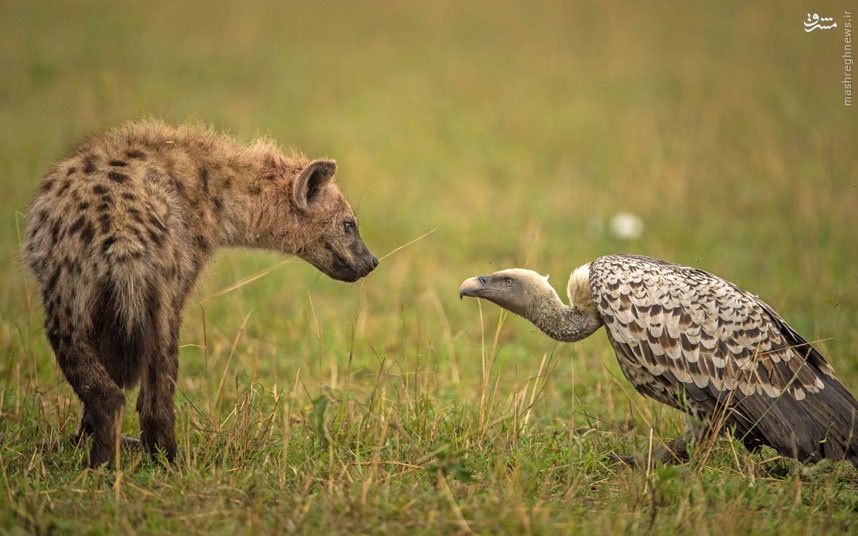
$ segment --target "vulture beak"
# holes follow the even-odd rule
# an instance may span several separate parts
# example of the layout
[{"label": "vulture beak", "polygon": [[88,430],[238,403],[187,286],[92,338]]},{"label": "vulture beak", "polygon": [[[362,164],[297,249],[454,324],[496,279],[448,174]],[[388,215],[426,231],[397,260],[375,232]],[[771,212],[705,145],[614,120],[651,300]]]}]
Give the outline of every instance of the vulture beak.
[{"label": "vulture beak", "polygon": [[463,281],[459,289],[459,296],[461,300],[463,296],[473,297],[482,297],[487,289],[487,284],[489,280],[489,276],[475,276],[477,277],[472,277]]}]

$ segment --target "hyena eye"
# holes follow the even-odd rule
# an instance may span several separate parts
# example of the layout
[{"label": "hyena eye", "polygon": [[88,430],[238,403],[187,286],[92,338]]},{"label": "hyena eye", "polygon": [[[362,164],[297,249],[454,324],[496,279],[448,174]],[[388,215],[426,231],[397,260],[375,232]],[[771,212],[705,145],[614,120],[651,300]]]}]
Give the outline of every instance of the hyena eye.
[{"label": "hyena eye", "polygon": [[353,233],[356,228],[356,222],[352,220],[345,220],[343,223],[343,229],[346,234],[350,234]]}]

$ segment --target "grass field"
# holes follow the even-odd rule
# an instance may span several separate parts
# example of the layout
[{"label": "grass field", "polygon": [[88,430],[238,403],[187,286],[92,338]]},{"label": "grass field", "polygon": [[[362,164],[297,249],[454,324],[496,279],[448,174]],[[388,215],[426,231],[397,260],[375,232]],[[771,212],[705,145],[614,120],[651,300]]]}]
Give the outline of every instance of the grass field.
[{"label": "grass field", "polygon": [[[458,283],[468,276],[521,265],[549,274],[561,294],[571,269],[602,254],[634,251],[714,271],[761,296],[828,357],[851,392],[858,393],[858,133],[854,108],[844,106],[844,3],[814,7],[779,2],[694,4],[565,2],[300,2],[36,2],[0,1],[0,475],[0,534],[165,534],[402,533],[559,534],[564,533],[843,534],[858,527],[858,473],[847,463],[808,467],[723,439],[697,452],[688,464],[631,471],[606,463],[609,452],[643,452],[683,432],[683,416],[638,395],[623,377],[604,334],[570,345],[554,343],[520,318],[503,316],[494,305],[457,298]],[[232,250],[219,253],[185,313],[176,403],[180,454],[174,466],[154,463],[136,451],[123,451],[119,470],[85,471],[86,450],[66,445],[44,452],[37,445],[75,432],[80,409],[45,340],[37,294],[18,257],[24,213],[42,175],[80,140],[123,121],[152,115],[171,121],[204,121],[248,141],[261,134],[311,155],[337,158],[339,182],[361,218],[362,235],[382,263],[370,277],[354,285],[331,282],[308,265],[272,254]],[[622,210],[638,215],[646,225],[640,238],[620,239],[609,233],[608,219]],[[836,19],[838,29],[806,33],[801,26],[811,8]],[[138,434],[136,415],[128,411],[124,431]]]}]

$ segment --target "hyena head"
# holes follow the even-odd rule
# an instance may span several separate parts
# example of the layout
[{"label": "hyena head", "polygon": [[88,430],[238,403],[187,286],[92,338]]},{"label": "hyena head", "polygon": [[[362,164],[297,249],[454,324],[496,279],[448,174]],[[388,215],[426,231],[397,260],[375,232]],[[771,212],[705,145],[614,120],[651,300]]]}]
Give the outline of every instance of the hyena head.
[{"label": "hyena head", "polygon": [[368,249],[360,237],[356,218],[349,204],[332,179],[336,169],[336,162],[328,160],[317,160],[308,164],[295,179],[292,189],[292,199],[301,219],[303,228],[311,230],[311,234],[296,254],[333,279],[350,282],[354,282],[370,273],[378,264],[378,260]]}]

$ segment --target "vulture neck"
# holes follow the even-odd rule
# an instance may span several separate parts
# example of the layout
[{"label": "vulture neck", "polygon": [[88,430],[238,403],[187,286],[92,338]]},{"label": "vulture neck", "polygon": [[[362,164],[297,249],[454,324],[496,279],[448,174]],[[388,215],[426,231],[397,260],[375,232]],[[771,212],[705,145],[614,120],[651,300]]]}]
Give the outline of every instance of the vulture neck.
[{"label": "vulture neck", "polygon": [[594,310],[585,312],[574,305],[570,306],[564,304],[554,292],[553,299],[543,301],[539,307],[528,318],[533,324],[550,337],[556,340],[564,342],[576,342],[589,336],[597,330],[602,324],[601,318],[596,314]]}]

